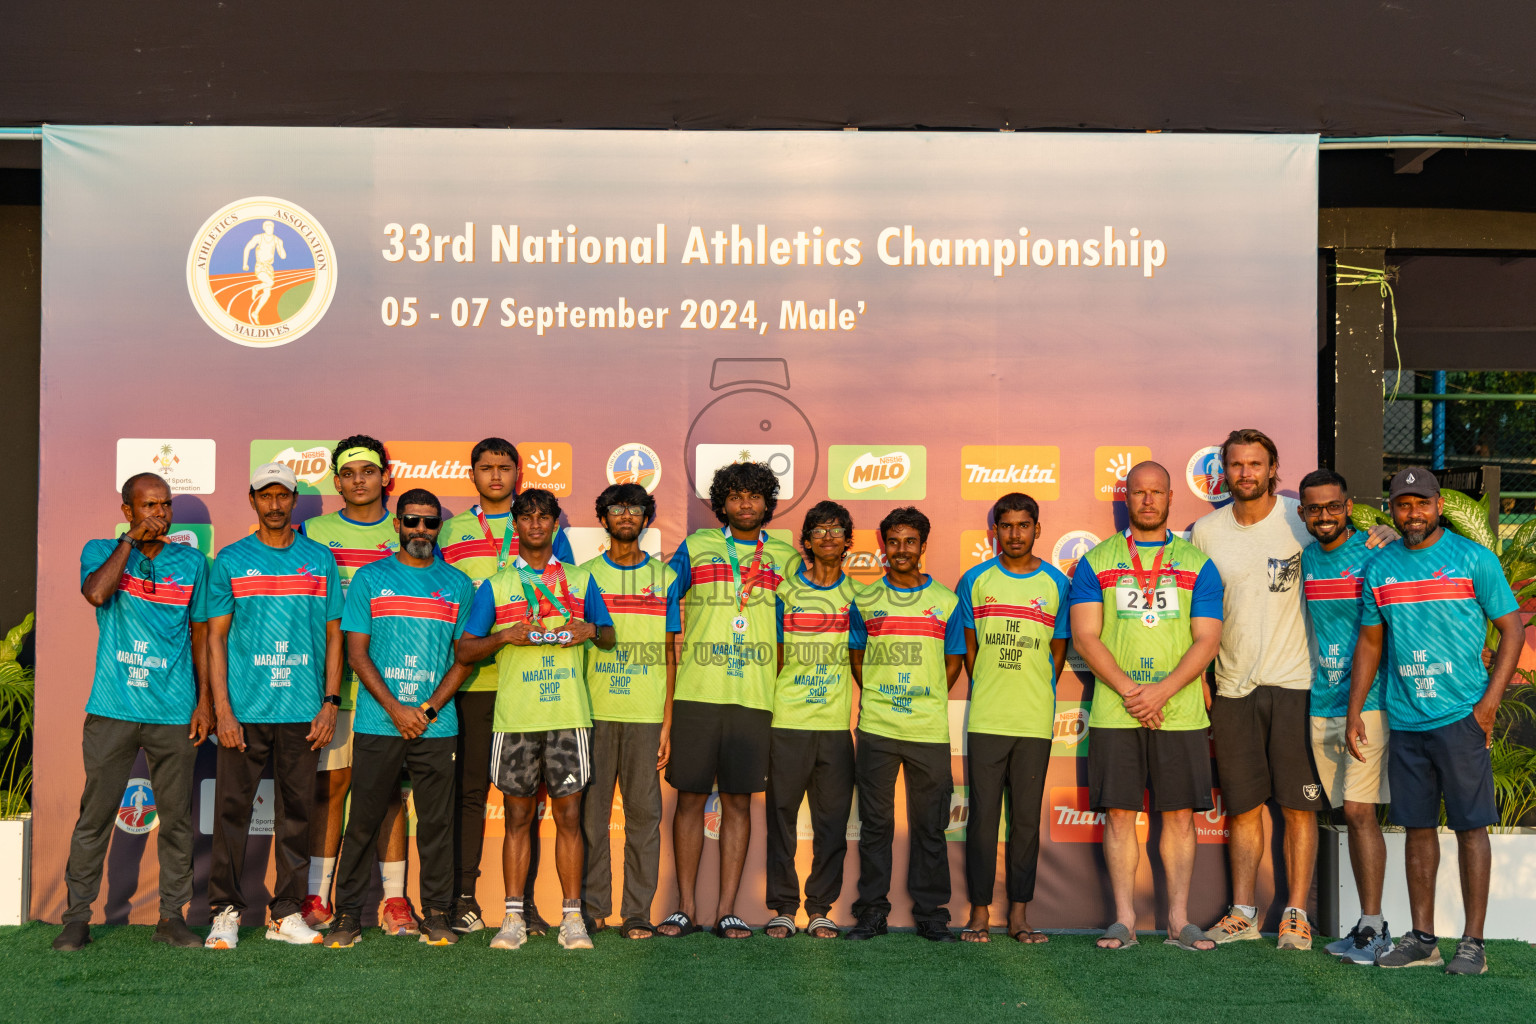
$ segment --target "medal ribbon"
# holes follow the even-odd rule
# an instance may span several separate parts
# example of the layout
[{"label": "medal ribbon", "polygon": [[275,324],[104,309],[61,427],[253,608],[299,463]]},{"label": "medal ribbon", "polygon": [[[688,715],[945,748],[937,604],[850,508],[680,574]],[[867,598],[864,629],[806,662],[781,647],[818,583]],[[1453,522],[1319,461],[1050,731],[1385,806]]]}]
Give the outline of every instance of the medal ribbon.
[{"label": "medal ribbon", "polygon": [[1142,590],[1148,609],[1152,609],[1152,600],[1161,569],[1163,557],[1167,549],[1167,535],[1160,547],[1152,568],[1149,574],[1144,570],[1137,545],[1133,542],[1129,529],[1125,535],[1137,581]]},{"label": "medal ribbon", "polygon": [[[557,569],[557,577],[565,602],[558,599],[544,582],[539,574],[535,574],[527,564],[518,564],[517,569],[527,605],[529,622],[536,626],[542,626],[542,617],[539,613],[540,603],[538,599],[542,596],[557,613],[565,616],[565,625],[570,622],[575,601],[570,591],[563,570]],[[550,565],[558,566],[557,562]]]},{"label": "medal ribbon", "polygon": [[[497,562],[498,571],[504,569],[507,564],[512,544],[516,538],[515,525],[509,513],[501,545],[501,549]],[[473,509],[490,547],[495,550],[497,544],[487,518],[483,512],[481,507],[477,502]]]},{"label": "medal ribbon", "polygon": [[736,550],[736,542],[730,534],[730,527],[725,527],[726,544],[732,575],[738,615],[744,614],[751,592],[760,573],[762,556],[765,543],[764,534],[760,532],[757,541],[752,562],[743,585],[743,578]]}]

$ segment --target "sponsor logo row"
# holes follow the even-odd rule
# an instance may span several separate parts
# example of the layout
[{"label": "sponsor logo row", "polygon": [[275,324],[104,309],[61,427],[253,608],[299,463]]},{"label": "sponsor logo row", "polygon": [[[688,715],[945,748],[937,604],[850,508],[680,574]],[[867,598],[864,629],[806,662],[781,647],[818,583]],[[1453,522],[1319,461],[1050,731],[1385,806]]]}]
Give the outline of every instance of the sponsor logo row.
[{"label": "sponsor logo row", "polygon": [[[834,500],[920,501],[928,497],[928,461],[926,445],[830,445],[827,450],[827,494]],[[1060,497],[1061,458],[1058,446],[967,445],[960,450],[961,499],[991,501],[1010,491],[1023,490],[1044,502]],[[140,472],[157,472],[168,480],[174,494],[214,493],[216,444],[212,439],[123,438],[117,442],[117,484]],[[466,442],[387,441],[395,490],[426,486],[443,497],[474,496]],[[793,499],[797,494],[796,448],[789,444],[700,444],[694,447],[693,479],[696,496],[707,498],[709,480],[721,465],[750,461],[766,463],[780,479],[780,499]],[[301,493],[330,494],[332,440],[252,440],[250,448],[250,469],[267,462],[283,462],[295,470]],[[522,486],[547,490],[559,497],[571,494],[573,453],[569,442],[518,441],[523,460]],[[1124,498],[1126,476],[1132,466],[1151,457],[1150,449],[1142,446],[1099,446],[1093,458],[1094,497],[1108,502]],[[653,493],[662,479],[662,462],[654,449],[636,441],[619,446],[606,459],[605,472],[609,483],[638,483]],[[1220,501],[1226,494],[1217,447],[1196,451],[1184,468],[1188,485],[1201,500]]]}]

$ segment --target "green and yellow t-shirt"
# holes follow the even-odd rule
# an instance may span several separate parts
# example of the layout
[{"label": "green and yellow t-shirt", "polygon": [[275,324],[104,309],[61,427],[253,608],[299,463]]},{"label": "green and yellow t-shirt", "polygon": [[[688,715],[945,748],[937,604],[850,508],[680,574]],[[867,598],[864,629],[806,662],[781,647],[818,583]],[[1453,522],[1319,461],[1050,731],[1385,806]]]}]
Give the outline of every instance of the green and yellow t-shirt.
[{"label": "green and yellow t-shirt", "polygon": [[772,724],[774,728],[847,731],[850,723],[853,681],[849,661],[849,649],[864,650],[867,640],[864,623],[855,602],[862,587],[844,573],[829,587],[818,587],[806,577],[803,566],[782,583],[776,594],[777,631],[784,662],[776,681]]},{"label": "green and yellow t-shirt", "polygon": [[649,555],[633,567],[615,564],[605,552],[583,564],[601,589],[603,601],[613,621],[617,639],[613,651],[603,651],[590,644],[586,657],[586,677],[593,719],[618,722],[663,723],[666,704],[666,651],[669,634],[681,631],[676,575],[668,563]]},{"label": "green and yellow t-shirt", "polygon": [[1045,560],[1032,572],[1020,575],[1007,571],[995,557],[970,569],[957,585],[958,611],[962,626],[975,632],[977,649],[970,689],[969,732],[1014,737],[1051,738],[1053,733],[1056,675],[1050,648],[1051,640],[1069,637],[1067,608],[1068,578]]},{"label": "green and yellow t-shirt", "polygon": [[[1137,578],[1128,531],[1101,542],[1078,561],[1069,595],[1069,604],[1103,603],[1103,624],[1100,637],[1118,664],[1136,683],[1144,685],[1163,681],[1192,645],[1191,618],[1222,619],[1223,584],[1214,562],[1190,543],[1168,532],[1165,544],[1136,542],[1142,570],[1150,575],[1156,566],[1155,586],[1148,597]],[[1164,706],[1164,731],[1205,729],[1209,724],[1198,674]],[[1090,727],[1137,728],[1141,724],[1126,710],[1121,696],[1101,679],[1096,684],[1089,720]],[[1156,562],[1162,548],[1161,565]]]},{"label": "green and yellow t-shirt", "polygon": [[949,743],[947,655],[964,655],[966,648],[956,594],[930,577],[922,586],[908,589],[893,587],[886,576],[858,593],[858,606],[868,634],[863,664],[859,730],[891,739],[937,743]]},{"label": "green and yellow t-shirt", "polygon": [[[386,512],[382,518],[372,523],[355,522],[339,511],[308,519],[299,525],[299,531],[308,538],[326,547],[335,559],[344,598],[352,578],[362,567],[395,554],[399,548],[399,539],[390,513]],[[355,709],[359,679],[348,665],[343,674],[341,693],[343,711]]]},{"label": "green and yellow t-shirt", "polygon": [[[681,600],[684,637],[675,690],[675,699],[720,704],[733,704],[771,712],[777,669],[777,633],[775,593],[801,556],[788,545],[761,532],[759,541],[737,541],[727,528],[697,530],[679,546],[671,562]],[[736,582],[737,574],[748,597],[743,608]]]}]

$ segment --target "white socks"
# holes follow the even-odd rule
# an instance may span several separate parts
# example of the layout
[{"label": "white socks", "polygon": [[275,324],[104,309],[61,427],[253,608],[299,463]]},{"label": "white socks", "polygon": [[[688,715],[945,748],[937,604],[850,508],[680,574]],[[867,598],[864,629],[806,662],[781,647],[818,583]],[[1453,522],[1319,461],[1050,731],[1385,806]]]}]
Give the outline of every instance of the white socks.
[{"label": "white socks", "polygon": [[1234,905],[1234,909],[1251,920],[1255,920],[1257,916],[1257,910],[1256,906]]},{"label": "white socks", "polygon": [[1290,906],[1287,906],[1284,912],[1289,913],[1293,911],[1303,920],[1308,920],[1306,911],[1302,908]]},{"label": "white socks", "polygon": [[407,870],[407,861],[380,862],[380,869],[385,899],[398,898],[403,898],[405,893]]},{"label": "white socks", "polygon": [[328,900],[337,865],[337,857],[311,857],[308,888],[308,894]]}]

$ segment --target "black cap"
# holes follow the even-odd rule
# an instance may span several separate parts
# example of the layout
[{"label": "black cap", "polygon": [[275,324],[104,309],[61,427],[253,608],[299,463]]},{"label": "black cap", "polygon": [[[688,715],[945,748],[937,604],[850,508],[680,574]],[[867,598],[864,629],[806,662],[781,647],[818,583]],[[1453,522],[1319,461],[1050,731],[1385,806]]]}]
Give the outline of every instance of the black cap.
[{"label": "black cap", "polygon": [[1398,472],[1391,480],[1389,490],[1389,499],[1395,499],[1402,494],[1429,498],[1439,497],[1440,487],[1437,479],[1429,469],[1422,467],[1408,467]]}]

